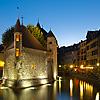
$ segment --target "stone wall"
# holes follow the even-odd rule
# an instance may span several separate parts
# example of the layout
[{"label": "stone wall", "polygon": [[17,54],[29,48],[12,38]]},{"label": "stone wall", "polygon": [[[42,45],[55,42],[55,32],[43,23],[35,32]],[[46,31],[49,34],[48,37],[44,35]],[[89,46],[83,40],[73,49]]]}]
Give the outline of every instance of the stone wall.
[{"label": "stone wall", "polygon": [[[45,51],[37,50],[29,48],[27,48],[23,47],[22,50],[22,64],[21,68],[18,69],[19,71],[18,75],[19,73],[19,79],[27,79],[42,78],[48,78],[48,74],[47,71],[48,73],[47,68],[48,70],[47,61],[47,52]],[[33,62],[33,66],[32,68],[32,64]]]},{"label": "stone wall", "polygon": [[57,48],[56,39],[53,37],[48,37],[47,40],[47,50],[51,52],[51,62],[53,74],[53,77],[56,81],[57,73]]},{"label": "stone wall", "polygon": [[[16,73],[15,61],[14,48],[7,50],[4,52],[4,61],[5,63],[3,71],[3,77],[5,77],[5,79],[16,79],[17,78]],[[8,64],[9,64],[9,65],[8,66]]]}]

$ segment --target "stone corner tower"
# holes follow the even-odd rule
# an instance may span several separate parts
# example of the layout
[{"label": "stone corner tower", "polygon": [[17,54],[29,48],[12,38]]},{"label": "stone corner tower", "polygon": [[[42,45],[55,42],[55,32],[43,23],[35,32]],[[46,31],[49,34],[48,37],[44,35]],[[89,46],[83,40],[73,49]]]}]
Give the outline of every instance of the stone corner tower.
[{"label": "stone corner tower", "polygon": [[[53,75],[52,76],[54,79],[55,81],[57,77],[57,41],[52,31],[51,32],[51,28],[49,32],[47,35],[47,51],[51,53],[49,57],[50,58],[50,62],[48,63],[51,63],[51,73],[49,73]],[[50,66],[49,65],[49,67],[50,67]]]}]

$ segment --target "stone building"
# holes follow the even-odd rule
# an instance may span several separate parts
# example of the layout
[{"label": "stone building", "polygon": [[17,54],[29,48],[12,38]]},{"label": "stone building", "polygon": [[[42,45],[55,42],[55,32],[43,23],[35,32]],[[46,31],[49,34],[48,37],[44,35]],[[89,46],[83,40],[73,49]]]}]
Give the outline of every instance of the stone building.
[{"label": "stone building", "polygon": [[77,48],[77,44],[74,44],[74,45],[66,47],[63,47],[59,48],[59,64],[62,65],[66,65],[68,67],[71,65],[76,65],[76,54]]},{"label": "stone building", "polygon": [[5,63],[3,71],[3,84],[9,87],[27,87],[42,84],[44,84],[54,80],[56,80],[57,74],[57,44],[56,39],[51,30],[49,32],[47,35],[47,51],[39,42],[27,29],[24,25],[20,25],[19,17],[15,26],[14,35],[14,39],[12,38],[9,42],[7,46],[4,51],[4,61]]},{"label": "stone building", "polygon": [[99,67],[98,68],[99,72],[100,70],[99,65],[100,67],[99,63],[100,65],[100,30],[98,31],[88,31],[87,34],[86,39],[87,37],[87,52],[86,50],[87,55],[86,58],[87,62],[86,62],[88,66],[93,66],[95,68]]},{"label": "stone building", "polygon": [[80,41],[78,45],[77,43],[77,66],[79,66],[84,65],[85,67],[86,63],[86,40],[82,41],[81,39],[81,43]]}]

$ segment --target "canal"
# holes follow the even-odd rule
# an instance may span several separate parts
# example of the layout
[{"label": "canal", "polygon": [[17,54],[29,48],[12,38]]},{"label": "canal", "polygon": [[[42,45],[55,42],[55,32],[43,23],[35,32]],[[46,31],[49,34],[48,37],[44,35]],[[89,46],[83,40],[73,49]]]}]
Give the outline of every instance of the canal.
[{"label": "canal", "polygon": [[99,100],[100,90],[91,83],[81,80],[75,77],[68,77],[64,78],[58,78],[60,79],[51,84],[48,84],[40,86],[34,87],[23,89],[16,90],[5,87],[0,86],[0,100]]}]

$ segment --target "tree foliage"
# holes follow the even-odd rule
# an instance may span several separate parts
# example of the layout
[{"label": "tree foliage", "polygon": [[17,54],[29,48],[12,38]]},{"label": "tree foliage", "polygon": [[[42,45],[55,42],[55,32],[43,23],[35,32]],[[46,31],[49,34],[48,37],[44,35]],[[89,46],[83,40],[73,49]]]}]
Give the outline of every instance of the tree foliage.
[{"label": "tree foliage", "polygon": [[35,27],[34,25],[30,24],[31,25],[27,25],[27,28],[38,41],[45,47],[46,47],[46,40],[44,40],[44,37],[42,32],[40,32],[40,30],[37,26]]},{"label": "tree foliage", "polygon": [[[27,25],[27,28],[38,41],[45,47],[46,47],[46,40],[44,40],[44,37],[42,31],[41,33],[39,28],[34,26],[35,25],[30,24],[32,25]],[[14,38],[14,31],[15,27],[12,27],[8,29],[2,34],[2,41],[4,46],[6,46],[12,37]]]},{"label": "tree foliage", "polygon": [[12,37],[14,37],[14,31],[15,27],[14,26],[10,28],[5,31],[2,35],[2,41],[4,46],[6,46]]}]

